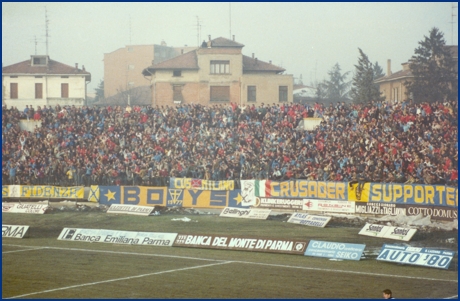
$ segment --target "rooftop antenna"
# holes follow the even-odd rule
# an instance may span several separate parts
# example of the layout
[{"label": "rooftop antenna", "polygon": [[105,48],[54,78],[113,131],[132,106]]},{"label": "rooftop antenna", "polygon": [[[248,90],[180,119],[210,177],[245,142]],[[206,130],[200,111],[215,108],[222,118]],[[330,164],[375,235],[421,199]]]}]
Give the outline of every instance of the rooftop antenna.
[{"label": "rooftop antenna", "polygon": [[132,30],[131,25],[131,18],[129,15],[129,44],[132,45],[131,42],[132,32],[131,28]]},{"label": "rooftop antenna", "polygon": [[229,2],[229,31],[230,35],[229,38],[232,39],[231,28],[231,2]]},{"label": "rooftop antenna", "polygon": [[49,32],[48,28],[49,22],[47,15],[47,10],[45,5],[45,17],[46,33],[45,35],[46,39],[46,53],[47,57],[49,53],[48,50],[48,42]]},{"label": "rooftop antenna", "polygon": [[201,27],[200,20],[198,16],[196,16],[197,22],[196,26],[197,30],[197,46],[200,47],[201,35]]},{"label": "rooftop antenna", "polygon": [[37,45],[39,41],[38,40],[36,36],[34,36],[34,39],[32,41],[34,42],[35,48],[35,55],[37,55]]},{"label": "rooftop antenna", "polygon": [[452,24],[451,27],[452,25],[452,34],[451,38],[452,40],[452,44],[450,45],[454,45],[454,41],[453,43],[454,37],[454,24],[457,22],[454,22],[454,17],[458,15],[455,14],[455,8],[457,8],[457,7],[453,2],[452,5],[452,9],[451,18],[451,22],[448,22]]}]

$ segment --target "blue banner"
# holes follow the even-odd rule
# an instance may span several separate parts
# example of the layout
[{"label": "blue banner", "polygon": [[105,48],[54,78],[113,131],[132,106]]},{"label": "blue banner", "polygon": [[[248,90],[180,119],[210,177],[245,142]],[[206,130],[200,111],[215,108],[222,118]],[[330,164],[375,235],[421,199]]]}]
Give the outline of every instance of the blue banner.
[{"label": "blue banner", "polygon": [[360,260],[365,247],[365,244],[354,244],[333,242],[310,240],[309,244],[304,254],[306,256],[322,257],[338,259],[353,260]]},{"label": "blue banner", "polygon": [[409,264],[435,268],[448,269],[448,268],[455,253],[454,251],[433,249],[417,247],[404,246],[398,245],[384,244],[376,260],[387,261],[402,264]]}]

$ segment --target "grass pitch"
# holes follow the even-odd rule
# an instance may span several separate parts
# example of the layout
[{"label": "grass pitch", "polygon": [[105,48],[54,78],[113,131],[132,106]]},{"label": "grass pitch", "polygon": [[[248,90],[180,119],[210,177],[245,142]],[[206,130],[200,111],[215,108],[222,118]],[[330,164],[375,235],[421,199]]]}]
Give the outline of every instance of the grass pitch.
[{"label": "grass pitch", "polygon": [[[146,217],[108,214],[101,212],[56,212],[43,215],[13,214],[2,214],[3,224],[30,226],[30,236],[24,239],[2,238],[2,297],[43,299],[66,298],[229,298],[334,298],[382,298],[381,291],[386,288],[391,288],[396,298],[450,298],[458,295],[457,257],[451,264],[449,270],[444,270],[377,261],[369,250],[379,250],[384,243],[398,243],[394,241],[358,235],[360,228],[337,224],[332,220],[326,228],[311,227],[288,223],[278,220],[251,220],[220,217],[216,215],[187,215],[191,222],[171,221],[186,215],[166,215]],[[169,232],[185,234],[226,234],[273,238],[285,238],[366,244],[366,258],[356,261],[334,261],[322,258],[293,255],[238,251],[149,246],[140,246],[64,241],[56,240],[63,227],[156,232]],[[409,244],[427,247],[439,247],[439,235],[456,237],[457,233],[429,234],[420,232]]]}]

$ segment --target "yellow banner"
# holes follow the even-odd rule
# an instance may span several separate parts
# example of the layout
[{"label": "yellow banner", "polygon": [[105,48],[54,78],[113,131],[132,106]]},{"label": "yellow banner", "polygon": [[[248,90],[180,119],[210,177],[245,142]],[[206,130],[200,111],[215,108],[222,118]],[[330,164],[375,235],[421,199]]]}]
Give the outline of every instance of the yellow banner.
[{"label": "yellow banner", "polygon": [[31,198],[55,198],[78,199],[84,199],[84,187],[80,186],[76,187],[69,187],[47,186],[37,186],[15,185],[11,185],[7,186],[2,186],[2,197],[8,197]]},{"label": "yellow banner", "polygon": [[368,202],[369,200],[369,195],[371,184],[372,183],[357,184],[359,183],[354,183],[350,185],[347,185],[348,189],[348,201],[363,202]]},{"label": "yellow banner", "polygon": [[229,196],[229,191],[214,191],[192,190],[183,190],[183,202],[182,207],[203,208],[207,208],[222,209],[227,206],[227,200]]}]

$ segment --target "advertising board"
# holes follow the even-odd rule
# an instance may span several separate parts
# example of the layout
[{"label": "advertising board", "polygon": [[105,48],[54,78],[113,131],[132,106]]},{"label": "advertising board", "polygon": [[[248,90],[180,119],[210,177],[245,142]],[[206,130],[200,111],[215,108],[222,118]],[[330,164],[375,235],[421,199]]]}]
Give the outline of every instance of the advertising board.
[{"label": "advertising board", "polygon": [[303,255],[305,251],[308,241],[285,239],[280,239],[260,238],[236,236],[206,234],[202,235],[192,234],[178,234],[173,246],[178,247],[204,248],[211,249],[237,250],[244,251],[267,252],[274,253],[282,253],[299,255]]},{"label": "advertising board", "polygon": [[2,238],[7,238],[5,237],[14,238],[23,238],[28,236],[28,234],[29,226],[21,225],[8,225],[2,224]]},{"label": "advertising board", "polygon": [[353,244],[336,242],[318,241],[311,239],[306,250],[305,255],[306,256],[322,257],[338,259],[355,260],[360,260],[365,247],[365,244]]},{"label": "advertising board", "polygon": [[287,222],[292,223],[310,226],[321,227],[325,227],[330,220],[331,220],[331,217],[324,216],[312,215],[305,213],[293,213]]},{"label": "advertising board", "polygon": [[455,252],[448,250],[441,250],[425,248],[384,244],[377,258],[377,260],[392,262],[402,264],[409,264],[442,269],[448,269]]},{"label": "advertising board", "polygon": [[123,214],[139,215],[144,216],[149,216],[152,212],[154,210],[154,206],[142,206],[130,205],[116,204],[112,204],[109,208],[106,213]]},{"label": "advertising board", "polygon": [[143,232],[114,230],[94,229],[72,228],[64,228],[58,237],[58,240],[63,240],[85,242],[116,243],[117,244],[143,245],[166,246],[172,246],[173,243],[178,233]]},{"label": "advertising board", "polygon": [[325,212],[342,213],[355,213],[355,202],[349,201],[330,200],[312,199],[304,199],[303,206],[302,210],[321,211]]},{"label": "advertising board", "polygon": [[220,215],[222,217],[246,218],[251,219],[263,219],[263,220],[267,219],[270,214],[271,210],[269,209],[251,209],[235,208],[231,208],[227,207],[223,209]]}]

